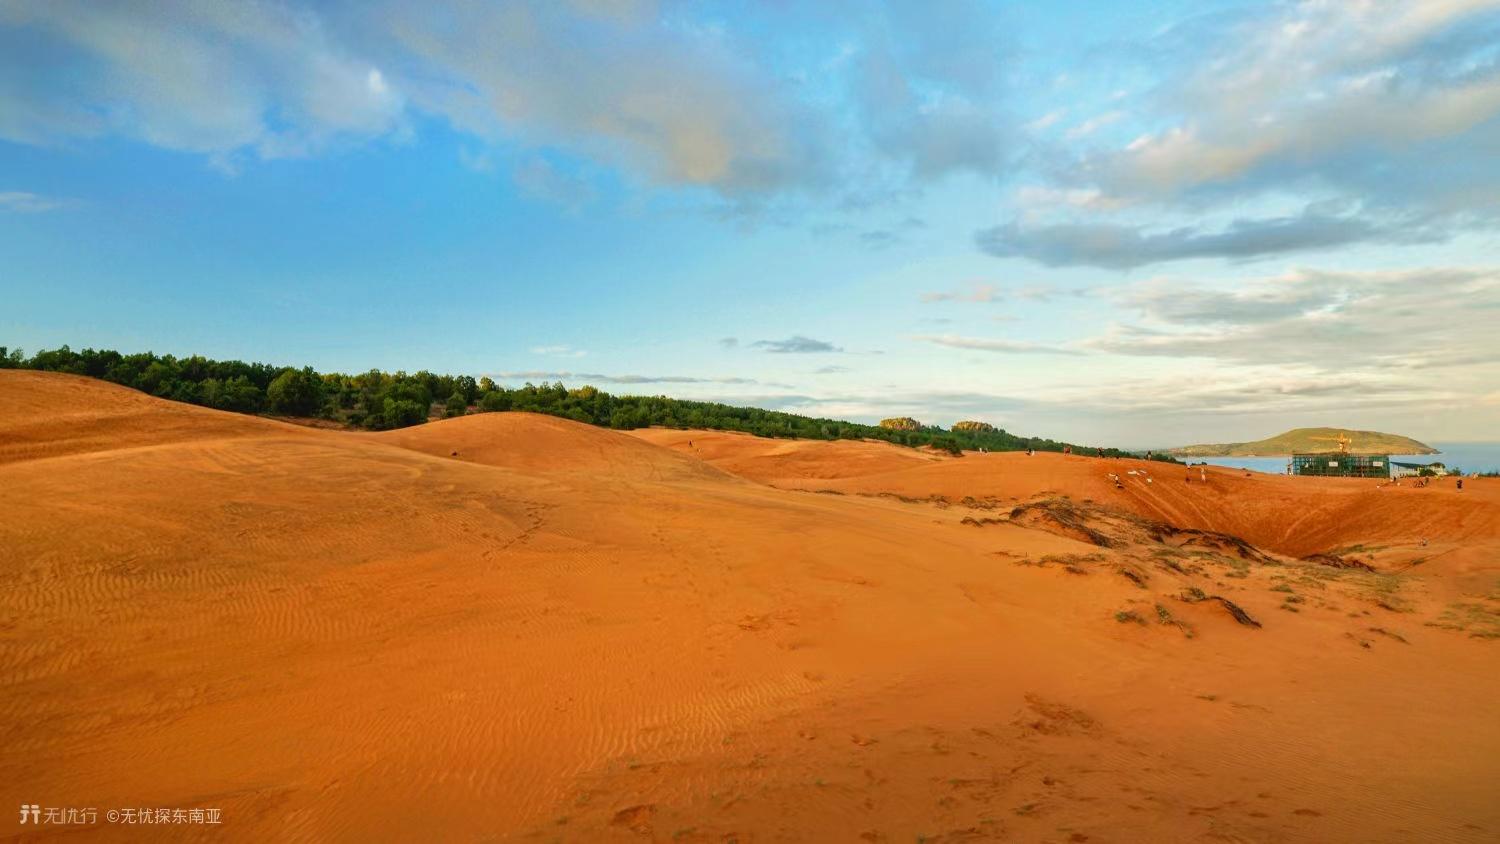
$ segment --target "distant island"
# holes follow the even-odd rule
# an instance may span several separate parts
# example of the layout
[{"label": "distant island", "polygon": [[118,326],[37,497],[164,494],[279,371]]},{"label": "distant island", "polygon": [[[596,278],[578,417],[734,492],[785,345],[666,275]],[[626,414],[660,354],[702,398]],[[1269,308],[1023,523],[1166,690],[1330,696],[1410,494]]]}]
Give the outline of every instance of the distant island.
[{"label": "distant island", "polygon": [[1208,444],[1199,444],[1169,449],[1170,454],[1181,457],[1217,457],[1288,456],[1295,453],[1338,451],[1341,437],[1348,442],[1348,452],[1355,454],[1437,454],[1438,450],[1411,438],[1382,432],[1322,427],[1293,429],[1269,438],[1252,442]]}]

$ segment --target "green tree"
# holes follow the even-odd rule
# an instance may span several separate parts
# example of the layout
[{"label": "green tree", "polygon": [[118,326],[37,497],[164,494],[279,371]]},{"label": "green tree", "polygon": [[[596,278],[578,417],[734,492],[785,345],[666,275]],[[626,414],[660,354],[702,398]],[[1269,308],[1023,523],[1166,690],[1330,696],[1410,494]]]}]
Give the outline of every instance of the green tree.
[{"label": "green tree", "polygon": [[310,368],[299,370],[286,367],[266,388],[266,404],[270,412],[296,416],[309,416],[317,413],[323,402],[323,380]]},{"label": "green tree", "polygon": [[[383,429],[421,423],[428,418],[435,396],[450,396],[443,404],[450,415],[460,412],[454,395],[486,412],[522,409],[620,429],[654,426],[704,428],[744,432],[759,436],[834,439],[871,438],[909,446],[930,445],[956,454],[966,449],[1017,450],[1031,446],[1044,451],[1060,451],[1068,444],[1044,438],[1029,439],[982,423],[956,423],[951,431],[907,418],[888,420],[885,427],[709,402],[673,399],[665,396],[615,396],[587,385],[570,390],[560,382],[529,383],[517,390],[506,390],[487,378],[372,370],[352,376],[232,360],[221,361],[195,356],[181,359],[149,353],[122,354],[117,351],[86,349],[78,353],[65,346],[26,357],[21,351],[0,346],[0,365],[97,377],[158,395],[226,410],[253,413],[267,407],[276,413],[321,414],[354,426]],[[1154,454],[1156,461],[1179,462],[1168,454]],[[1107,456],[1126,456],[1124,451],[1104,449]]]},{"label": "green tree", "polygon": [[511,399],[508,393],[498,390],[490,390],[483,395],[479,402],[479,409],[484,412],[497,412],[509,410],[512,406]]},{"label": "green tree", "polygon": [[170,395],[176,379],[176,374],[173,367],[163,361],[158,360],[149,364],[139,376],[135,386],[142,391],[155,395],[162,396]]},{"label": "green tree", "polygon": [[480,390],[478,384],[474,378],[470,376],[464,375],[453,378],[453,391],[462,395],[466,403],[471,403],[477,400],[480,394]]},{"label": "green tree", "polygon": [[963,453],[961,445],[952,437],[937,437],[932,439],[930,444],[935,448],[946,452],[954,456],[962,457]]},{"label": "green tree", "polygon": [[390,429],[406,427],[426,422],[427,417],[427,406],[413,401],[389,398],[384,399],[382,416],[383,428]]},{"label": "green tree", "polygon": [[462,392],[456,391],[446,400],[446,416],[450,418],[464,415],[467,411],[468,403],[465,396]]},{"label": "green tree", "polygon": [[200,383],[186,380],[179,380],[174,383],[169,398],[174,401],[198,404],[202,403],[200,397]]},{"label": "green tree", "polygon": [[246,376],[240,375],[223,382],[217,392],[219,401],[213,406],[226,410],[245,413],[255,413],[262,409],[264,402],[264,392]]}]

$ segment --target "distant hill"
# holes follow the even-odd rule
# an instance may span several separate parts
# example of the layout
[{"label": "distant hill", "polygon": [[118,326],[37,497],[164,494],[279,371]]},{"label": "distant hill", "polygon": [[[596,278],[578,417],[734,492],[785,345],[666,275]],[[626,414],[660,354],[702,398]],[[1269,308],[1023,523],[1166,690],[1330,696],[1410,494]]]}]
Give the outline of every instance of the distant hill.
[{"label": "distant hill", "polygon": [[1318,427],[1293,429],[1273,437],[1253,442],[1191,445],[1168,450],[1171,454],[1182,457],[1281,456],[1305,452],[1339,451],[1337,440],[1341,435],[1351,440],[1347,451],[1357,454],[1436,454],[1437,450],[1419,441],[1404,436],[1372,431]]}]

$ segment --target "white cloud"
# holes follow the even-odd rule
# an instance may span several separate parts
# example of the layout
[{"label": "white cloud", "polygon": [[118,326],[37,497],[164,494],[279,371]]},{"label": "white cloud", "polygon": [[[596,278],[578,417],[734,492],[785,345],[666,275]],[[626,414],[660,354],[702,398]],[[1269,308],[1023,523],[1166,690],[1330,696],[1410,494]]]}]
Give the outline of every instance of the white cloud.
[{"label": "white cloud", "polygon": [[1125,207],[1128,203],[1120,197],[1107,196],[1097,188],[1060,188],[1036,185],[1026,185],[1017,189],[1015,198],[1023,213],[1037,209],[1046,209],[1056,207],[1067,207],[1077,209],[1110,210]]},{"label": "white cloud", "polygon": [[[1306,178],[1371,198],[1392,191],[1440,206],[1455,202],[1470,206],[1489,202],[1440,159],[1442,153],[1459,156],[1488,186],[1496,183],[1491,151],[1500,139],[1500,67],[1492,50],[1500,29],[1500,4],[1492,0],[1391,0],[1387,2],[1308,1],[1277,5],[1207,38],[1199,65],[1167,83],[1158,103],[1176,120],[1169,128],[1143,136],[1118,153],[1089,160],[1087,167],[1109,192],[1160,197],[1215,184],[1247,187]],[[1399,175],[1408,168],[1427,172],[1425,180]]]},{"label": "white cloud", "polygon": [[[1379,244],[1447,241],[1462,232],[1490,229],[1500,217],[1500,165],[1500,0],[1291,0],[1186,17],[1140,45],[1158,84],[1138,87],[1057,138],[1034,138],[1033,158],[1044,181],[1017,189],[1015,217],[977,233],[981,247],[995,255],[1028,257],[1051,266],[1091,266],[1120,269],[1195,257],[1241,261],[1291,253]],[[1100,128],[1128,120],[1135,139],[1121,144],[1081,150],[1086,143],[1114,138]],[[1128,221],[1102,218],[1101,212],[1128,211]],[[1126,70],[1108,65],[1099,74]]]},{"label": "white cloud", "polygon": [[829,342],[800,335],[796,335],[783,340],[758,340],[748,345],[770,353],[788,354],[839,353],[844,350]]},{"label": "white cloud", "polygon": [[388,93],[389,89],[380,71],[375,68],[371,68],[368,73],[367,78],[367,86],[371,94],[377,97],[382,97]]},{"label": "white cloud", "polygon": [[247,150],[267,159],[305,155],[344,137],[366,138],[391,133],[398,127],[404,102],[372,64],[335,45],[316,15],[276,3],[204,4],[173,0],[147,4],[98,4],[68,0],[13,0],[0,7],[0,27],[18,30],[36,46],[12,59],[35,64],[16,66],[0,52],[0,75],[21,81],[0,87],[0,137],[30,143],[48,143],[79,135],[122,134],[160,147],[222,156]]},{"label": "white cloud", "polygon": [[1120,110],[1114,110],[1096,115],[1081,122],[1072,127],[1064,134],[1068,140],[1079,140],[1091,135],[1100,129],[1118,122],[1126,116],[1125,112]]},{"label": "white cloud", "polygon": [[918,179],[939,179],[962,171],[992,176],[1004,169],[1013,132],[1010,120],[999,110],[1006,35],[996,15],[982,3],[969,0],[954,0],[938,4],[889,4],[867,11],[872,23],[864,33],[866,42],[854,68],[856,72],[853,96],[870,141],[883,156],[906,166]]},{"label": "white cloud", "polygon": [[762,384],[757,379],[725,376],[705,377],[677,375],[608,374],[584,372],[545,370],[505,371],[485,374],[498,381],[531,380],[541,379],[546,380],[579,381],[631,385],[654,384],[700,384],[743,385]]},{"label": "white cloud", "polygon": [[1062,345],[1041,344],[1027,341],[993,338],[981,338],[947,334],[941,335],[917,335],[914,339],[946,347],[998,353],[1075,355],[1082,354],[1080,350]]},{"label": "white cloud", "polygon": [[1395,271],[1334,272],[1305,270],[1228,285],[1159,278],[1135,284],[1118,294],[1120,304],[1140,313],[1141,322],[1120,324],[1079,344],[1100,353],[1176,361],[1203,360],[1225,372],[1211,376],[1221,394],[1246,400],[1219,402],[1226,409],[1251,407],[1258,401],[1330,409],[1358,405],[1432,409],[1434,401],[1463,402],[1487,394],[1500,379],[1500,338],[1493,329],[1500,321],[1500,268],[1461,267]]},{"label": "white cloud", "polygon": [[1055,109],[1025,124],[1023,128],[1032,132],[1040,132],[1056,124],[1066,116],[1066,109]]},{"label": "white cloud", "polygon": [[73,138],[120,135],[169,149],[200,153],[228,172],[249,155],[267,159],[313,155],[341,141],[361,142],[410,132],[408,111],[413,107],[488,141],[558,149],[628,170],[634,177],[668,186],[703,186],[731,196],[805,188],[827,179],[820,116],[800,107],[786,83],[747,62],[712,29],[676,27],[649,2],[552,2],[332,5],[286,2],[200,3],[184,0],[98,4],[79,0],[8,0],[0,6],[0,67],[0,139],[49,145]]},{"label": "white cloud", "polygon": [[1297,252],[1314,251],[1373,241],[1388,243],[1419,243],[1442,239],[1442,235],[1420,222],[1401,217],[1382,219],[1339,211],[1316,203],[1291,216],[1234,219],[1217,230],[1194,225],[1160,229],[1106,222],[1012,222],[977,231],[975,238],[980,249],[998,257],[1025,257],[1050,266],[1089,266],[1125,270],[1157,263],[1206,258],[1221,258],[1244,261]]},{"label": "white cloud", "polygon": [[458,152],[459,161],[465,167],[478,173],[490,174],[495,172],[496,166],[491,152],[487,150],[472,150],[466,147],[461,147]]},{"label": "white cloud", "polygon": [[928,303],[951,301],[957,301],[981,303],[989,303],[1003,301],[1005,294],[997,284],[975,282],[962,289],[950,291],[939,291],[925,292],[920,295],[921,301]]},{"label": "white cloud", "polygon": [[72,200],[50,197],[22,191],[0,191],[0,211],[9,211],[19,213],[38,213],[65,208],[73,204]]},{"label": "white cloud", "polygon": [[661,185],[709,187],[730,195],[753,194],[806,185],[821,176],[820,118],[802,110],[782,82],[758,73],[713,31],[666,26],[649,8],[616,4],[611,13],[550,2],[520,2],[496,6],[453,3],[437,8],[412,5],[394,6],[388,30],[401,54],[419,70],[409,92],[415,105],[445,117],[462,130],[493,139],[515,138],[535,146],[554,146],[624,167]]},{"label": "white cloud", "polygon": [[552,357],[573,358],[583,358],[589,353],[585,350],[577,349],[565,344],[533,346],[529,350],[532,354]]},{"label": "white cloud", "polygon": [[593,201],[598,195],[589,180],[562,171],[540,156],[531,156],[518,163],[511,171],[512,181],[525,193],[536,198],[557,204],[573,211],[578,211]]}]

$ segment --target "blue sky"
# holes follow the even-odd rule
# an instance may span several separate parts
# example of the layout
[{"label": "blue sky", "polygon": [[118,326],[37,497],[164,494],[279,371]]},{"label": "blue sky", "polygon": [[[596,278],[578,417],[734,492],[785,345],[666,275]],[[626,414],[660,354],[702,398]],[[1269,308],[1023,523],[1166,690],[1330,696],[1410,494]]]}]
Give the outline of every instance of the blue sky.
[{"label": "blue sky", "polygon": [[900,414],[942,424],[974,417],[1027,433],[1139,446],[1257,437],[1299,424],[1381,428],[1437,440],[1492,439],[1500,426],[1500,243],[1500,2],[1490,0],[1246,3],[690,3],[619,0],[490,3],[119,3],[0,1],[0,342],[29,349],[67,344],[263,360],[338,370],[427,369],[713,399],[865,420]]}]

